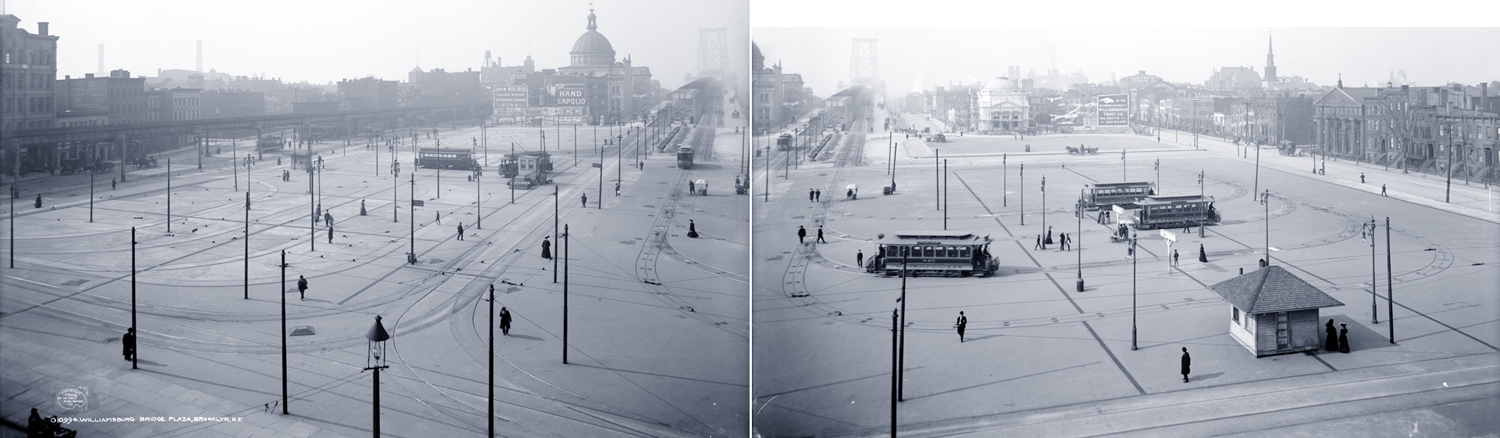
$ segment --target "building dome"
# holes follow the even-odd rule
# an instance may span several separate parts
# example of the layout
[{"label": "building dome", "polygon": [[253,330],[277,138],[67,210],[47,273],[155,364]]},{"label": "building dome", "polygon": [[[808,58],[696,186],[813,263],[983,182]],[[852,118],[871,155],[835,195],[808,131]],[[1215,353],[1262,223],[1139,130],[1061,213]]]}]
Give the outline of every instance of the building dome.
[{"label": "building dome", "polygon": [[615,54],[611,44],[607,38],[597,31],[596,17],[591,8],[588,20],[587,31],[576,40],[570,52],[572,66],[609,66],[614,64]]},{"label": "building dome", "polygon": [[1009,78],[1001,77],[988,83],[983,87],[982,91],[989,92],[1009,92],[1018,90],[1019,88],[1016,83],[1016,81]]}]

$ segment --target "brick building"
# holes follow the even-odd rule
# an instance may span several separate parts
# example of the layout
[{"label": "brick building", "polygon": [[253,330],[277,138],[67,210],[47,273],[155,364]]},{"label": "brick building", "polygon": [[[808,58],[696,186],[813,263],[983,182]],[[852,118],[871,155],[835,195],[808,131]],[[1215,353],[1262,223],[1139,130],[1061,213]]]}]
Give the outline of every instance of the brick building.
[{"label": "brick building", "polygon": [[142,77],[132,78],[128,70],[113,70],[108,77],[96,77],[91,73],[82,78],[66,77],[56,83],[56,97],[58,110],[79,112],[103,110],[108,114],[107,124],[120,124],[143,123],[149,121],[145,86],[146,78]]}]

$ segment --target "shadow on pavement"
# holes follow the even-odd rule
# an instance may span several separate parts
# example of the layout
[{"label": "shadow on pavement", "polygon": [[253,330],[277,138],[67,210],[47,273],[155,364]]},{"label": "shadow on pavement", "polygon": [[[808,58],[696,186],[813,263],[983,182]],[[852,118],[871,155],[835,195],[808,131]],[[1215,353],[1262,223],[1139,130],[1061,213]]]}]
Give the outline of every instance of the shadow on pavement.
[{"label": "shadow on pavement", "polygon": [[544,341],[544,339],[538,337],[523,335],[505,335],[505,337],[516,338],[534,341]]},{"label": "shadow on pavement", "polygon": [[611,371],[616,372],[627,373],[667,378],[684,380],[703,383],[707,383],[739,387],[747,387],[747,385],[738,383],[724,382],[686,377],[636,371],[618,368],[612,368],[600,366],[583,364],[573,364],[577,366]]},{"label": "shadow on pavement", "polygon": [[979,384],[966,387],[957,388],[934,393],[906,398],[909,401],[973,389],[996,384],[1017,380],[1039,376],[1076,368],[1080,368],[1101,363],[1100,361],[1089,363],[1081,364],[1053,370],[1013,377]]}]

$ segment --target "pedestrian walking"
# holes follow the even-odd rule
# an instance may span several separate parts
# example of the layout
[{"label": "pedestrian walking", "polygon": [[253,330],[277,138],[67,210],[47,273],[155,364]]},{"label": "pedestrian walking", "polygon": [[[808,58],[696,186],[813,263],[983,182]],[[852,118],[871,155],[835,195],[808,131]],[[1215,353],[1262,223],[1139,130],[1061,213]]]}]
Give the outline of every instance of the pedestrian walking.
[{"label": "pedestrian walking", "polygon": [[822,190],[819,189],[815,190],[815,200],[820,202],[821,198],[821,191]]},{"label": "pedestrian walking", "polygon": [[1339,342],[1336,328],[1334,326],[1334,319],[1329,319],[1325,325],[1325,341],[1324,350],[1330,352],[1338,350]]},{"label": "pedestrian walking", "polygon": [[957,332],[960,337],[961,344],[964,340],[964,334],[966,327],[967,323],[967,319],[964,312],[960,311],[960,316],[958,317],[956,322]]},{"label": "pedestrian walking", "polygon": [[1387,196],[1386,184],[1382,184],[1381,191],[1381,195],[1383,196]]},{"label": "pedestrian walking", "polygon": [[502,331],[502,335],[508,336],[508,330],[510,329],[511,325],[512,318],[510,313],[506,307],[502,307],[502,308],[499,314],[500,318],[500,327]]},{"label": "pedestrian walking", "polygon": [[689,228],[688,237],[695,238],[699,237],[699,234],[697,233],[694,221],[690,219],[689,222]]},{"label": "pedestrian walking", "polygon": [[622,183],[618,182],[615,185],[615,196],[619,197],[621,193],[621,184]]},{"label": "pedestrian walking", "polygon": [[1200,244],[1200,253],[1199,258],[1200,262],[1205,263],[1209,262],[1208,261],[1206,256],[1206,252],[1203,246],[1203,244]]},{"label": "pedestrian walking", "polygon": [[1190,234],[1191,232],[1191,225],[1185,225],[1183,230],[1182,233],[1185,234]]},{"label": "pedestrian walking", "polygon": [[799,239],[799,244],[805,243],[804,239],[806,238],[807,233],[804,226],[799,225],[799,230],[797,231],[797,235]]},{"label": "pedestrian walking", "polygon": [[689,189],[689,193],[690,195],[696,192],[695,188],[695,184],[694,181],[690,180],[688,182]]},{"label": "pedestrian walking", "polygon": [[334,230],[331,224],[327,227],[327,235],[328,243],[333,243]]},{"label": "pedestrian walking", "polygon": [[857,253],[856,257],[857,261],[857,266],[863,267],[863,261],[864,257],[862,253],[862,250],[858,250]]},{"label": "pedestrian walking", "polygon": [[117,180],[113,178],[112,177],[111,185],[111,189],[114,190],[116,189],[117,184]]},{"label": "pedestrian walking", "polygon": [[808,195],[809,197],[809,201],[810,203],[814,202],[815,190],[816,189],[810,188],[809,189]]},{"label": "pedestrian walking", "polygon": [[1179,256],[1178,251],[1174,249],[1172,253],[1173,265],[1178,267],[1179,263]]},{"label": "pedestrian walking", "polygon": [[124,360],[130,361],[130,360],[134,359],[136,352],[136,337],[134,328],[128,328],[127,333],[122,336],[122,344]]},{"label": "pedestrian walking", "polygon": [[40,193],[39,192],[36,196],[35,201],[35,208],[41,208],[42,206],[42,197]]},{"label": "pedestrian walking", "polygon": [[299,279],[297,285],[299,292],[299,300],[305,300],[305,292],[308,288],[308,282],[303,275],[299,275]]},{"label": "pedestrian walking", "polygon": [[824,238],[823,228],[820,225],[817,230],[817,238],[816,242],[819,243],[826,243],[826,240]]},{"label": "pedestrian walking", "polygon": [[1365,176],[1363,172],[1362,171],[1360,175],[1361,183],[1364,184],[1365,182]]},{"label": "pedestrian walking", "polygon": [[334,225],[334,221],[332,215],[331,217],[331,212],[325,212],[323,218],[327,225],[331,227]]},{"label": "pedestrian walking", "polygon": [[1185,383],[1189,382],[1190,367],[1191,359],[1187,349],[1184,347],[1182,348],[1183,354],[1181,357],[1181,367],[1180,371],[1183,376],[1183,382]]},{"label": "pedestrian walking", "polygon": [[587,195],[582,193],[581,198],[581,207],[586,208],[587,206]]},{"label": "pedestrian walking", "polygon": [[1042,236],[1038,235],[1036,242],[1034,246],[1033,250],[1040,250],[1042,245]]},{"label": "pedestrian walking", "polygon": [[544,236],[544,240],[542,243],[542,257],[545,259],[552,259],[551,251],[551,247],[550,236]]},{"label": "pedestrian walking", "polygon": [[435,212],[435,223],[439,225],[440,225],[440,219],[441,217],[440,212]]},{"label": "pedestrian walking", "polygon": [[1045,250],[1045,245],[1049,245],[1054,243],[1052,236],[1052,227],[1048,226],[1046,233],[1046,236],[1043,242],[1044,248]]},{"label": "pedestrian walking", "polygon": [[1343,323],[1340,323],[1341,330],[1340,328],[1338,339],[1339,349],[1340,353],[1350,353],[1350,347],[1349,342],[1347,336],[1348,329],[1347,328],[1347,324]]},{"label": "pedestrian walking", "polygon": [[457,225],[457,240],[462,241],[464,240],[464,236],[465,232],[464,228],[461,222]]}]

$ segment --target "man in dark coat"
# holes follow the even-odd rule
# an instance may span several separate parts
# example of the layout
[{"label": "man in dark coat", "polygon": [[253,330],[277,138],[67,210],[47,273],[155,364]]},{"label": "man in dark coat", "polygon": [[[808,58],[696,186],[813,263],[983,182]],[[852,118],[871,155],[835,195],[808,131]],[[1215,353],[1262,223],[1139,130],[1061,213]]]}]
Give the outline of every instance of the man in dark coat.
[{"label": "man in dark coat", "polygon": [[804,242],[807,233],[804,226],[799,225],[799,230],[797,231],[797,235],[799,238],[799,244]]},{"label": "man in dark coat", "polygon": [[862,253],[862,250],[858,250],[856,255],[857,261],[857,265],[861,267],[863,267],[863,261],[864,257]]},{"label": "man in dark coat", "polygon": [[133,328],[128,328],[126,333],[122,339],[122,346],[124,359],[128,361],[133,359],[136,351],[136,336]]},{"label": "man in dark coat", "polygon": [[1182,348],[1183,354],[1181,357],[1181,374],[1183,375],[1184,383],[1189,382],[1190,367],[1191,359],[1187,349],[1184,347]]},{"label": "man in dark coat", "polygon": [[1178,263],[1179,256],[1178,251],[1174,249],[1172,253],[1173,266],[1177,266],[1179,262]]},{"label": "man in dark coat", "polygon": [[1208,262],[1203,244],[1200,243],[1200,253],[1199,258],[1200,262],[1204,263]]},{"label": "man in dark coat", "polygon": [[964,340],[964,334],[966,327],[967,323],[967,319],[964,312],[960,311],[960,315],[957,319],[956,323],[957,327],[957,331],[960,338],[961,344]]},{"label": "man in dark coat", "polygon": [[464,226],[463,228],[461,221],[457,226],[457,240],[461,241],[464,240]]},{"label": "man in dark coat", "polygon": [[813,202],[815,193],[814,192],[815,189],[811,188],[809,190],[809,202]]},{"label": "man in dark coat", "polygon": [[299,292],[299,300],[305,300],[305,291],[308,287],[308,283],[306,279],[301,275],[299,275],[299,279],[297,285]]},{"label": "man in dark coat", "polygon": [[542,257],[545,259],[551,259],[552,257],[550,248],[551,248],[550,236],[544,236],[544,240],[542,243]]},{"label": "man in dark coat", "polygon": [[581,197],[581,207],[586,208],[587,206],[587,197],[584,193]]},{"label": "man in dark coat", "polygon": [[334,230],[332,226],[331,225],[327,227],[327,235],[328,243],[332,244],[334,234]]},{"label": "man in dark coat", "polygon": [[1338,347],[1338,342],[1337,331],[1335,328],[1333,319],[1329,319],[1325,325],[1325,351],[1337,351]]},{"label": "man in dark coat", "polygon": [[1034,250],[1040,250],[1042,246],[1042,235],[1038,235],[1036,242],[1034,246]]},{"label": "man in dark coat", "polygon": [[334,221],[332,215],[331,217],[331,212],[328,212],[326,210],[323,216],[324,221],[326,222],[329,227],[333,226]]},{"label": "man in dark coat", "polygon": [[36,408],[32,408],[27,421],[27,438],[40,437],[45,437],[48,429],[49,429],[45,419],[42,418]]},{"label": "man in dark coat", "polygon": [[41,208],[42,206],[42,198],[40,193],[39,192],[36,196],[35,201],[35,208]]},{"label": "man in dark coat", "polygon": [[1348,329],[1347,328],[1347,324],[1343,323],[1339,323],[1341,328],[1339,332],[1338,342],[1339,346],[1339,351],[1342,353],[1350,353],[1350,348],[1347,336]]},{"label": "man in dark coat", "polygon": [[815,200],[820,201],[821,199],[821,190],[819,189],[817,190],[815,190]]},{"label": "man in dark coat", "polygon": [[825,239],[824,240],[823,228],[820,226],[817,230],[817,243],[827,243]]},{"label": "man in dark coat", "polygon": [[511,325],[512,318],[510,313],[507,308],[503,307],[502,308],[499,314],[500,318],[500,326],[503,335],[508,336],[508,331]]}]

